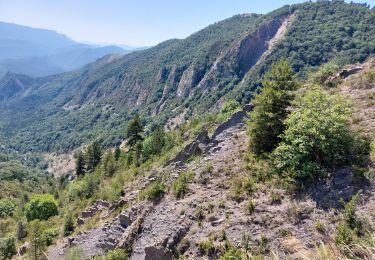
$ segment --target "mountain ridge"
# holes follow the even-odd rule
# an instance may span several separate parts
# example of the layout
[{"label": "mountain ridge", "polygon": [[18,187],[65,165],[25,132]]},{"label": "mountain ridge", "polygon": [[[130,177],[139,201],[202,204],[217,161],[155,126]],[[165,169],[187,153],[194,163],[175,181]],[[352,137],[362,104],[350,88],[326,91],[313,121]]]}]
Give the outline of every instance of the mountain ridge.
[{"label": "mountain ridge", "polygon": [[[257,88],[261,86],[260,79],[270,64],[280,57],[288,57],[295,70],[303,77],[311,69],[331,60],[336,60],[344,64],[350,62],[361,61],[375,53],[373,34],[374,11],[362,6],[335,1],[329,2],[306,3],[284,7],[265,15],[238,15],[207,27],[183,40],[173,39],[148,49],[131,53],[111,63],[101,67],[95,73],[87,68],[39,80],[34,85],[29,94],[38,96],[44,103],[39,103],[27,96],[12,99],[0,105],[8,108],[0,117],[7,118],[13,116],[19,119],[5,126],[5,131],[9,134],[11,128],[21,129],[15,135],[19,141],[26,138],[27,129],[34,127],[46,136],[58,136],[56,140],[33,144],[33,149],[40,150],[47,143],[62,142],[73,137],[75,143],[81,143],[80,138],[66,133],[66,129],[79,129],[85,140],[91,140],[93,135],[102,140],[105,146],[120,143],[124,135],[122,130],[133,113],[141,113],[153,121],[150,128],[167,124],[169,119],[179,117],[184,121],[207,110],[215,110],[228,99],[235,99],[241,102],[248,102]],[[21,110],[14,114],[9,107],[24,106],[27,102],[39,110],[38,114],[30,118],[44,123],[32,126],[32,121],[27,121]],[[290,17],[293,16],[281,38],[269,51],[267,45],[282,25],[285,17]],[[75,122],[80,118],[85,118],[79,123],[81,127],[71,125],[70,121]],[[45,131],[44,124],[53,125],[52,129]],[[65,112],[65,107],[76,108]],[[263,62],[258,60],[265,53]],[[260,28],[265,28],[263,37]],[[305,29],[310,27],[309,34]],[[351,60],[346,61],[350,54]],[[258,45],[252,45],[258,40]],[[319,37],[323,34],[328,36]],[[111,125],[111,129],[106,128]]]}]

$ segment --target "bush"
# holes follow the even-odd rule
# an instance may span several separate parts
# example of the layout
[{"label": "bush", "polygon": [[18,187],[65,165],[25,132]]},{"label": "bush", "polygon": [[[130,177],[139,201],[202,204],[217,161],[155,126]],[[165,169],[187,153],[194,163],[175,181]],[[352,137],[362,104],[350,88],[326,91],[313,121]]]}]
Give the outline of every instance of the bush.
[{"label": "bush", "polygon": [[6,217],[8,216],[12,216],[13,213],[16,207],[15,203],[8,199],[3,198],[5,199],[0,199],[0,218]]},{"label": "bush", "polygon": [[188,239],[184,238],[183,238],[176,248],[178,255],[182,255],[189,249],[190,245],[190,241]]},{"label": "bush", "polygon": [[202,254],[209,256],[213,255],[215,252],[215,247],[213,243],[210,239],[206,239],[199,242],[197,246],[201,253]]},{"label": "bush", "polygon": [[59,233],[58,229],[54,228],[50,228],[43,230],[41,240],[44,245],[48,246],[52,245],[54,238],[56,238],[57,237]]},{"label": "bush", "polygon": [[343,212],[343,215],[345,223],[352,229],[360,230],[361,228],[361,223],[358,219],[357,215],[356,214],[356,207],[359,197],[358,193],[357,195],[353,196],[349,202],[345,204]]},{"label": "bush", "polygon": [[312,82],[315,83],[319,84],[323,84],[331,77],[335,75],[339,69],[338,65],[332,61],[325,64],[321,65],[318,71],[312,74],[311,79]]},{"label": "bush", "polygon": [[248,200],[250,201],[247,201],[246,206],[246,211],[248,214],[252,214],[254,212],[255,208],[254,204],[252,200]]},{"label": "bush", "polygon": [[238,260],[243,259],[241,250],[233,247],[232,247],[224,253],[225,254],[220,257],[220,260]]},{"label": "bush", "polygon": [[352,148],[354,140],[349,124],[349,117],[351,114],[351,110],[348,104],[341,96],[328,94],[319,87],[315,87],[302,95],[295,103],[295,109],[285,121],[287,129],[282,137],[282,141],[273,154],[275,168],[280,172],[286,172],[291,176],[298,179],[304,179],[315,178],[324,173],[324,168],[330,168],[344,163],[351,159],[353,153]]},{"label": "bush", "polygon": [[126,254],[125,250],[121,249],[113,249],[115,250],[111,250],[105,255],[104,260],[127,260],[128,258],[127,254]]},{"label": "bush", "polygon": [[164,195],[165,191],[165,184],[161,181],[156,181],[152,183],[143,191],[142,196],[147,199],[149,200],[156,201],[158,200]]},{"label": "bush", "polygon": [[69,236],[74,230],[74,223],[73,218],[71,214],[69,214],[66,218],[65,220],[63,233],[65,237],[66,236]]},{"label": "bush", "polygon": [[25,206],[25,214],[28,221],[31,221],[36,219],[41,220],[46,220],[52,216],[54,216],[58,214],[58,208],[56,200],[54,199],[52,195],[48,194],[36,194],[32,195],[30,200]]},{"label": "bush", "polygon": [[0,253],[1,259],[11,259],[13,255],[14,255],[17,253],[15,243],[15,238],[13,237],[8,237],[0,239]]},{"label": "bush", "polygon": [[342,223],[337,226],[336,231],[335,242],[340,245],[349,245],[355,240],[356,236],[355,232],[345,223]]},{"label": "bush", "polygon": [[155,155],[157,155],[161,153],[166,143],[166,135],[163,129],[162,128],[158,128],[148,137],[143,141],[142,151],[145,158],[149,158]]},{"label": "bush", "polygon": [[185,173],[181,173],[179,177],[172,185],[172,191],[174,196],[178,199],[183,198],[184,196],[188,191],[188,182],[189,182],[193,179],[194,175],[194,173],[192,172],[183,172]]}]

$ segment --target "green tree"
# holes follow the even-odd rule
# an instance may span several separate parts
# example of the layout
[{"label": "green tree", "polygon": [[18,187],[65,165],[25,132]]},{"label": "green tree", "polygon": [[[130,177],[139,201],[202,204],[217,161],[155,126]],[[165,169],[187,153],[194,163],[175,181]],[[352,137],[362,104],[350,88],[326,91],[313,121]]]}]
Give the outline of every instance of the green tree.
[{"label": "green tree", "polygon": [[26,226],[24,222],[25,221],[19,220],[17,224],[16,234],[16,238],[19,240],[21,240],[26,237],[27,233],[26,230]]},{"label": "green tree", "polygon": [[293,92],[297,87],[297,83],[294,77],[293,71],[289,64],[286,60],[282,60],[272,65],[271,69],[265,76],[262,82],[263,87],[261,93],[256,95],[252,103],[255,107],[253,111],[250,114],[250,120],[248,121],[250,141],[250,147],[256,155],[260,155],[264,153],[271,152],[277,145],[280,141],[280,136],[283,132],[285,128],[283,122],[288,114],[287,108],[289,107],[293,97]]},{"label": "green tree", "polygon": [[102,154],[102,151],[100,145],[97,141],[96,141],[89,145],[87,149],[86,156],[87,169],[89,172],[93,171],[100,162]]},{"label": "green tree", "polygon": [[166,141],[166,135],[163,129],[162,128],[158,128],[147,138],[143,141],[143,153],[146,158],[148,158],[154,155],[160,154],[162,151],[165,145]]},{"label": "green tree", "polygon": [[283,140],[273,153],[275,166],[280,172],[284,171],[289,173],[293,177],[302,179],[313,178],[322,173],[322,169],[333,167],[341,164],[352,158],[350,155],[356,152],[351,148],[355,146],[353,136],[350,130],[349,119],[351,112],[350,106],[341,96],[329,94],[319,87],[309,90],[296,100],[294,110],[285,121],[287,128],[282,138]]},{"label": "green tree", "polygon": [[117,146],[114,153],[115,159],[116,161],[120,158],[121,154],[121,150],[119,146]]},{"label": "green tree", "polygon": [[142,123],[138,114],[134,116],[134,117],[129,123],[126,130],[126,137],[128,138],[128,142],[129,146],[133,147],[134,146],[140,141],[144,140],[143,139],[142,135],[144,130],[144,127]]},{"label": "green tree", "polygon": [[112,176],[116,171],[118,167],[117,162],[114,155],[111,151],[108,151],[104,156],[103,160],[103,164],[104,172],[106,176]]},{"label": "green tree", "polygon": [[85,157],[82,151],[80,151],[75,154],[76,160],[76,166],[75,168],[77,177],[78,176],[83,175],[85,171]]},{"label": "green tree", "polygon": [[74,223],[73,218],[71,214],[70,214],[66,217],[64,225],[64,236],[67,236],[71,234],[74,230]]},{"label": "green tree", "polygon": [[58,208],[57,203],[53,196],[50,194],[33,194],[31,197],[30,201],[25,205],[25,214],[28,221],[37,220],[35,219],[42,220],[46,220],[52,216],[54,216],[58,214]]},{"label": "green tree", "polygon": [[14,255],[17,253],[15,243],[15,238],[13,237],[8,237],[0,239],[0,255],[1,259],[11,259],[13,255]]},{"label": "green tree", "polygon": [[0,199],[0,218],[6,217],[8,216],[12,216],[13,212],[14,211],[16,207],[15,203],[8,199],[4,198],[5,199]]},{"label": "green tree", "polygon": [[30,233],[30,258],[34,260],[38,260],[42,258],[44,247],[42,236],[42,228],[41,224],[39,220],[35,220],[30,223],[30,229],[29,227]]}]

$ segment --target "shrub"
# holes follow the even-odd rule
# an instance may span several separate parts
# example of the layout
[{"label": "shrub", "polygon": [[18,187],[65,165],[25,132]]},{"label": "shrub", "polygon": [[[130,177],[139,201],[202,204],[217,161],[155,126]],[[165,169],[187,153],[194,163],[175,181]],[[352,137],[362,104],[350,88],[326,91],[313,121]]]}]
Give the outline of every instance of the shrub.
[{"label": "shrub", "polygon": [[247,211],[250,215],[251,214],[253,213],[255,208],[254,204],[252,200],[248,200],[250,201],[247,201],[246,206],[246,213]]},{"label": "shrub", "polygon": [[190,245],[190,241],[188,239],[184,238],[183,238],[176,248],[178,255],[182,255],[189,249]]},{"label": "shrub", "polygon": [[311,79],[312,82],[319,84],[324,84],[330,77],[335,75],[339,68],[338,65],[331,61],[325,64],[321,65],[318,71],[312,74]]},{"label": "shrub", "polygon": [[374,163],[375,161],[375,141],[373,141],[372,143],[371,141],[370,150],[370,158]]},{"label": "shrub", "polygon": [[360,230],[361,228],[361,223],[358,219],[357,215],[356,214],[356,205],[358,201],[359,197],[358,193],[357,195],[353,196],[349,202],[345,204],[343,212],[343,215],[345,223],[352,229],[355,229]]},{"label": "shrub", "polygon": [[65,237],[66,236],[67,236],[71,234],[74,230],[74,223],[73,218],[71,214],[69,214],[66,218],[65,220],[63,233]]},{"label": "shrub", "polygon": [[0,253],[1,259],[10,259],[17,253],[15,243],[15,238],[13,237],[8,237],[4,238],[1,238],[0,241]]},{"label": "shrub", "polygon": [[201,206],[198,206],[195,212],[195,218],[197,221],[199,226],[201,226],[202,222],[203,221],[205,217],[203,209]]},{"label": "shrub", "polygon": [[192,172],[183,172],[185,173],[181,173],[179,177],[172,185],[172,191],[174,195],[177,199],[183,198],[184,196],[188,191],[188,182],[189,182],[193,179],[194,175],[194,173]]},{"label": "shrub", "polygon": [[220,257],[220,260],[238,260],[243,259],[241,250],[232,246]]},{"label": "shrub", "polygon": [[206,239],[199,242],[198,243],[198,248],[202,254],[209,256],[213,255],[215,252],[215,247],[213,242],[209,239]]},{"label": "shrub", "polygon": [[271,204],[280,204],[282,199],[281,200],[281,196],[277,193],[273,191],[271,193]]},{"label": "shrub", "polygon": [[156,181],[152,183],[143,191],[143,197],[144,197],[149,200],[156,201],[158,200],[164,195],[165,191],[165,184],[161,181]]},{"label": "shrub", "polygon": [[8,199],[4,198],[5,199],[0,199],[0,218],[6,217],[8,216],[12,216],[14,211],[16,207],[15,203]]},{"label": "shrub", "polygon": [[44,245],[48,246],[52,245],[54,238],[56,238],[58,235],[59,231],[57,229],[53,228],[50,228],[43,230],[41,240]]},{"label": "shrub", "polygon": [[108,251],[104,258],[104,260],[127,260],[128,258],[127,254],[126,254],[125,250],[121,249],[116,249]]},{"label": "shrub", "polygon": [[340,245],[349,245],[355,240],[356,236],[355,232],[345,223],[341,223],[336,227],[336,231],[335,242]]},{"label": "shrub", "polygon": [[210,176],[211,175],[213,171],[213,167],[212,163],[206,163],[199,177],[199,183],[200,183],[204,185],[206,185],[208,183]]},{"label": "shrub", "polygon": [[256,189],[256,183],[252,180],[254,179],[249,178],[245,178],[245,180],[243,182],[242,186],[244,191],[249,195],[253,194],[253,193]]},{"label": "shrub", "polygon": [[166,143],[166,135],[163,129],[162,128],[158,128],[147,138],[143,141],[142,151],[145,158],[148,158],[152,156],[157,155],[161,153]]},{"label": "shrub", "polygon": [[28,221],[31,221],[37,219],[42,220],[46,220],[52,216],[54,216],[58,214],[58,208],[56,200],[55,200],[51,194],[35,194],[33,195],[32,195],[30,200],[25,206],[25,214]]},{"label": "shrub", "polygon": [[325,227],[323,223],[318,220],[319,221],[316,221],[314,225],[316,230],[321,233],[325,233]]},{"label": "shrub", "polygon": [[285,123],[287,128],[282,138],[282,142],[273,153],[273,161],[276,168],[279,172],[286,172],[291,176],[298,179],[314,179],[324,173],[324,168],[336,166],[346,162],[352,153],[353,134],[350,132],[349,121],[349,117],[351,114],[351,109],[345,100],[341,96],[328,94],[321,89],[316,87],[306,92],[299,98],[295,104],[295,109],[287,119]]}]

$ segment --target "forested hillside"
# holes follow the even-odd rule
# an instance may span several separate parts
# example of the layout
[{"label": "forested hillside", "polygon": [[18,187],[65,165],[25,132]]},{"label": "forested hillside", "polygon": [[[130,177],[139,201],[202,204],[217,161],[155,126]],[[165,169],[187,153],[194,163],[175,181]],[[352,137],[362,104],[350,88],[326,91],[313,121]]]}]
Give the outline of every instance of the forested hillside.
[{"label": "forested hillside", "polygon": [[[283,7],[268,14],[241,14],[211,25],[184,39],[172,39],[154,47],[124,55],[107,55],[77,70],[50,76],[37,78],[8,72],[0,81],[0,259],[7,259],[75,259],[120,260],[133,259],[316,259],[375,259],[375,253],[375,168],[375,12],[364,4],[349,4],[342,1],[317,1]],[[62,158],[68,158],[73,164],[67,167]],[[65,168],[59,173],[50,165]]]},{"label": "forested hillside", "polygon": [[[212,25],[183,40],[170,40],[150,49],[133,53],[104,66],[93,64],[74,72],[38,79],[24,86],[23,90],[11,98],[1,101],[1,132],[5,135],[9,145],[25,150],[64,151],[70,150],[98,137],[105,146],[119,143],[123,137],[124,126],[134,112],[153,117],[151,129],[168,122],[171,118],[176,117],[181,121],[207,110],[219,108],[224,100],[234,97],[243,102],[250,100],[253,91],[261,85],[259,79],[272,61],[286,56],[301,78],[310,70],[330,60],[336,61],[339,65],[363,60],[374,53],[374,11],[362,5],[349,4],[339,1],[325,2],[307,3],[284,7],[266,15],[239,15]],[[277,42],[269,51],[268,41],[273,40]],[[285,35],[279,33],[286,27]],[[256,64],[261,57],[264,62]],[[277,34],[278,39],[273,39]]]}]

